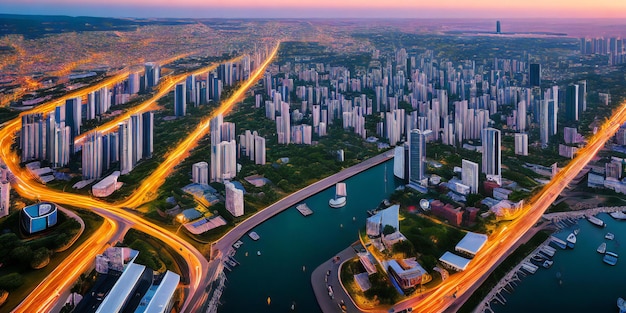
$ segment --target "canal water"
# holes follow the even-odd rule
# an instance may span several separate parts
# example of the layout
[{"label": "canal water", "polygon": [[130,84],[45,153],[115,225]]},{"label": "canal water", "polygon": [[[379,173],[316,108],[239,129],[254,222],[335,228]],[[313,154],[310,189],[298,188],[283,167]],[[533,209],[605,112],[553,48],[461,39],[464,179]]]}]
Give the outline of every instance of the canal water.
[{"label": "canal water", "polygon": [[[564,250],[557,248],[553,266],[549,269],[539,268],[536,274],[523,278],[512,294],[502,291],[507,301],[504,306],[492,303],[491,305],[495,312],[500,313],[535,312],[618,312],[616,304],[618,297],[626,298],[626,221],[615,220],[604,212],[596,216],[608,224],[604,229],[593,225],[585,219],[578,220],[578,225],[573,227],[580,227],[575,248]],[[617,253],[620,258],[615,266],[611,266],[604,263],[602,254],[595,251],[602,242],[607,242],[607,250]],[[572,229],[567,229],[556,235],[560,238],[565,239]],[[615,239],[611,241],[604,238],[607,232],[615,234]],[[557,273],[560,273],[560,284]]]},{"label": "canal water", "polygon": [[[321,312],[315,298],[311,284],[311,273],[316,267],[347,247],[358,239],[357,230],[364,226],[367,215],[366,211],[375,208],[382,200],[387,198],[402,183],[393,177],[393,159],[379,165],[346,180],[347,204],[342,208],[330,208],[327,201],[334,196],[335,190],[333,186],[303,201],[315,212],[306,218],[293,207],[288,209],[253,229],[261,238],[257,241],[252,241],[247,235],[240,239],[244,243],[237,251],[235,259],[241,263],[230,272],[226,271],[227,279],[225,288],[220,300],[222,304],[217,310],[222,313],[235,312],[288,312],[294,300],[297,312]],[[269,296],[272,304],[266,303]],[[261,255],[256,255],[259,250]]]}]

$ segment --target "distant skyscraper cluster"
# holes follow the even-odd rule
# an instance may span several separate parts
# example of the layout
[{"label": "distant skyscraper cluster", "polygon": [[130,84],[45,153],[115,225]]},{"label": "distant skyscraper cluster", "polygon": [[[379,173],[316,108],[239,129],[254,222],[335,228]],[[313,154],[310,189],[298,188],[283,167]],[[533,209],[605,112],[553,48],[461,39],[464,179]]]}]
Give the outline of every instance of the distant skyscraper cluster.
[{"label": "distant skyscraper cluster", "polygon": [[599,37],[594,38],[580,38],[580,52],[584,55],[608,55],[609,57],[608,61],[610,65],[614,65],[626,63],[626,55],[625,53],[626,47],[624,38],[614,37],[607,38]]}]

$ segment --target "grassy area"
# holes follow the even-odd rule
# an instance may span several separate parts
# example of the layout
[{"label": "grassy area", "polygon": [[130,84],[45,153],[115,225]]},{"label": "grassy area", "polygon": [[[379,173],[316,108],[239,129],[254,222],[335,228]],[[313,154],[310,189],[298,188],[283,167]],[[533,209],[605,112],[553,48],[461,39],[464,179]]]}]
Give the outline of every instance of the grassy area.
[{"label": "grassy area", "polygon": [[78,210],[77,214],[82,218],[85,223],[85,229],[83,233],[70,249],[62,252],[53,254],[48,265],[42,269],[29,271],[21,274],[24,282],[18,289],[11,291],[8,299],[6,303],[0,307],[0,313],[8,312],[17,305],[46,277],[64,260],[72,253],[74,249],[78,247],[94,233],[102,224],[103,220],[100,216],[88,211]]},{"label": "grassy area", "polygon": [[472,312],[475,308],[501,279],[513,268],[531,252],[542,243],[550,236],[547,232],[541,231],[534,235],[528,242],[521,245],[498,266],[483,283],[470,297],[463,305],[458,312],[462,313],[467,312]]},{"label": "grassy area", "polygon": [[134,229],[130,229],[124,238],[123,245],[139,251],[139,254],[135,262],[146,266],[156,271],[163,272],[169,270],[179,274],[181,274],[181,269],[178,265],[174,256],[176,253],[161,241],[140,231]]}]

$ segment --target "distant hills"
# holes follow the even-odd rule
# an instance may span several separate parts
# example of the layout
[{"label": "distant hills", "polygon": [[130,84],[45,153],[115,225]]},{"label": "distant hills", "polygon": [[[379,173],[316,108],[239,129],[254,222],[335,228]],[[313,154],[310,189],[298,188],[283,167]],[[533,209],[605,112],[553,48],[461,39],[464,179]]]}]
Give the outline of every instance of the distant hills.
[{"label": "distant hills", "polygon": [[0,14],[0,36],[11,34],[20,34],[27,38],[37,38],[49,34],[69,32],[106,31],[116,30],[121,31],[130,31],[135,29],[139,26],[152,25],[177,25],[193,23],[195,21],[176,19],[140,19],[108,18],[79,16],[75,17],[58,15],[54,16],[42,15],[28,15]]}]

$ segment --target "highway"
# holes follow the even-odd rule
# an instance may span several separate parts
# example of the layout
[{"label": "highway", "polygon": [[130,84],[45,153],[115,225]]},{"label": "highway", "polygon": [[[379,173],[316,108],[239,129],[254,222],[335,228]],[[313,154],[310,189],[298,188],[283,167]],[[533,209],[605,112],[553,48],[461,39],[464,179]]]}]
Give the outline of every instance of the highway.
[{"label": "highway", "polygon": [[626,123],[626,102],[623,102],[614,112],[612,116],[589,141],[585,147],[579,150],[575,158],[565,167],[537,194],[526,204],[517,218],[501,227],[490,236],[484,248],[475,256],[465,271],[452,275],[438,287],[422,300],[414,297],[397,304],[392,308],[397,311],[411,307],[418,312],[442,312],[452,305],[456,300],[452,295],[456,292],[457,299],[466,292],[473,290],[474,285],[485,278],[494,269],[496,264],[501,257],[508,254],[517,241],[538,221],[546,210],[556,199],[561,192],[616,132],[621,124]]},{"label": "highway", "polygon": [[[105,216],[105,225],[111,225],[109,230],[104,226],[76,250],[81,252],[63,263],[65,267],[61,266],[50,275],[45,284],[37,287],[38,293],[33,293],[16,308],[14,312],[27,312],[48,311],[58,299],[59,291],[70,286],[83,271],[93,264],[95,255],[101,252],[105,245],[114,235],[118,224],[111,221],[113,217],[123,222],[125,226],[129,225],[164,242],[175,250],[180,251],[183,258],[189,263],[189,294],[182,307],[181,312],[196,312],[205,296],[204,287],[211,281],[210,276],[206,275],[208,262],[204,256],[189,243],[167,230],[147,221],[124,208],[134,208],[153,198],[145,195],[154,193],[177,164],[184,159],[202,137],[208,133],[210,119],[215,115],[228,113],[236,103],[242,99],[246,91],[256,83],[276,55],[280,46],[279,42],[266,60],[229,98],[222,102],[212,115],[199,124],[195,131],[168,154],[165,161],[144,181],[131,197],[116,204],[112,204],[86,196],[51,190],[36,182],[28,172],[19,166],[19,157],[10,148],[16,132],[19,128],[20,118],[16,118],[0,131],[0,155],[15,177],[12,183],[15,190],[24,197],[91,209]],[[102,87],[105,82],[87,88],[96,90]],[[50,103],[37,108],[49,109]],[[53,285],[57,292],[49,293]],[[56,105],[60,100],[50,102]]]}]

